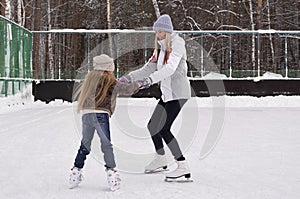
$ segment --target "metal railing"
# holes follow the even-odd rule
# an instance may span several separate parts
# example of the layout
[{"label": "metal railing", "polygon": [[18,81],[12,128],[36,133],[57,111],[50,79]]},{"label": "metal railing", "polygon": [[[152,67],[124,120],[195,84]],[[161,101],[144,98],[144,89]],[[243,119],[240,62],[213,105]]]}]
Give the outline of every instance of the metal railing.
[{"label": "metal railing", "polygon": [[[143,66],[151,55],[154,47],[154,32],[146,30],[69,30],[33,31],[31,32],[0,16],[0,26],[1,38],[0,47],[5,50],[0,53],[0,83],[1,95],[6,95],[13,94],[22,89],[23,85],[31,81],[33,72],[36,79],[76,79],[81,71],[85,71],[91,69],[92,57],[100,53],[105,53],[110,55],[115,58],[117,68],[116,75],[118,77],[137,67]],[[222,78],[236,79],[245,78],[254,78],[263,76],[267,71],[278,75],[281,75],[276,77],[291,78],[295,79],[300,78],[300,48],[299,37],[300,31],[289,31],[260,30],[256,31],[174,31],[182,36],[186,42],[187,58],[189,69],[188,75],[192,78],[198,78],[202,79],[212,72],[223,75]],[[34,43],[38,46],[39,52],[32,52],[32,35],[34,37],[39,36],[39,41]],[[34,63],[36,70],[32,71],[32,53],[37,57],[38,63]],[[52,43],[51,52],[49,49],[49,38],[50,34]],[[52,68],[47,68],[51,60]]]},{"label": "metal railing", "polygon": [[[300,31],[286,31],[264,30],[256,31],[174,31],[185,38],[188,58],[187,59],[189,67],[189,76],[195,78],[204,78],[208,73],[213,72],[225,75],[228,78],[251,78],[260,77],[266,72],[271,72],[280,75],[285,78],[300,78],[300,48],[299,37]],[[53,54],[57,55],[54,65],[56,72],[50,79],[72,79],[76,77],[76,70],[91,67],[91,61],[93,56],[100,53],[105,52],[115,58],[117,65],[116,76],[122,75],[135,67],[143,65],[151,55],[154,47],[154,32],[143,30],[67,30],[33,31],[33,35],[43,35],[46,40],[48,35],[52,35],[52,39],[55,44]],[[70,46],[62,41],[71,40],[75,35],[79,36],[76,40],[81,47],[75,46],[81,50],[77,52],[73,50],[74,44]],[[125,63],[138,58],[140,62],[136,63],[130,63],[131,65],[124,67]],[[48,79],[50,75],[44,74],[38,75],[44,79]],[[130,55],[130,53],[137,51],[137,56]],[[69,69],[66,71],[64,65],[67,64]],[[61,59],[69,56],[69,60],[63,60]],[[75,57],[74,53],[81,52]],[[46,59],[43,63],[47,63]]]}]

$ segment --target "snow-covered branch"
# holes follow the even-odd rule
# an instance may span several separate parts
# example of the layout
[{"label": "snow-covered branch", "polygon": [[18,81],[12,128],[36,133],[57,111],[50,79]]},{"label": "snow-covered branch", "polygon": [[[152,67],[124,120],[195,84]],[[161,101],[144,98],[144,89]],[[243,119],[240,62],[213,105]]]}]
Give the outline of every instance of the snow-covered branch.
[{"label": "snow-covered branch", "polygon": [[228,13],[232,14],[236,16],[239,16],[239,14],[230,10],[218,10],[217,13]]},{"label": "snow-covered branch", "polygon": [[160,12],[157,0],[152,0],[153,5],[157,19],[160,15]]},{"label": "snow-covered branch", "polygon": [[206,9],[199,7],[193,6],[188,7],[188,10],[193,9],[194,9],[206,12],[207,13],[213,15],[215,15],[215,13],[207,9]]}]

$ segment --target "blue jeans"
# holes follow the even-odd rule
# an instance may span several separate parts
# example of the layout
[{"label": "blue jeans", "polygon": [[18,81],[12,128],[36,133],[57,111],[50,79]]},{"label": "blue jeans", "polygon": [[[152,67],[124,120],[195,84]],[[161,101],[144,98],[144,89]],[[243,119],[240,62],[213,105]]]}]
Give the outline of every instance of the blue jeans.
[{"label": "blue jeans", "polygon": [[78,168],[83,168],[86,157],[90,152],[91,150],[91,143],[94,135],[95,129],[100,139],[101,145],[101,149],[104,155],[105,167],[110,168],[115,168],[116,166],[114,157],[113,148],[110,140],[110,136],[109,115],[106,113],[87,113],[82,116],[82,137],[81,144],[76,157],[75,160],[74,166]]}]

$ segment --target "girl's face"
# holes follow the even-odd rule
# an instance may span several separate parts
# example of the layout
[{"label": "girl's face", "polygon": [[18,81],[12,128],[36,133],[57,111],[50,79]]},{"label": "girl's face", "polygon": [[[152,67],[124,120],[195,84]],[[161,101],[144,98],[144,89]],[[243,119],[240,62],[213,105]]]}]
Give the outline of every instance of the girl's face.
[{"label": "girl's face", "polygon": [[166,38],[166,32],[161,30],[157,30],[156,33],[156,37],[160,40],[162,40]]}]

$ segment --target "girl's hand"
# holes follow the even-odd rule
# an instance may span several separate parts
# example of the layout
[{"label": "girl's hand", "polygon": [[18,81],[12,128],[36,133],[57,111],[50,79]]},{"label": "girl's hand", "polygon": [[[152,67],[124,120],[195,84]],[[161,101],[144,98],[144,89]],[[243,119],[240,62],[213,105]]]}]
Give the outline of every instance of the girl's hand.
[{"label": "girl's hand", "polygon": [[129,80],[124,76],[121,77],[116,80],[121,83],[129,83]]}]

